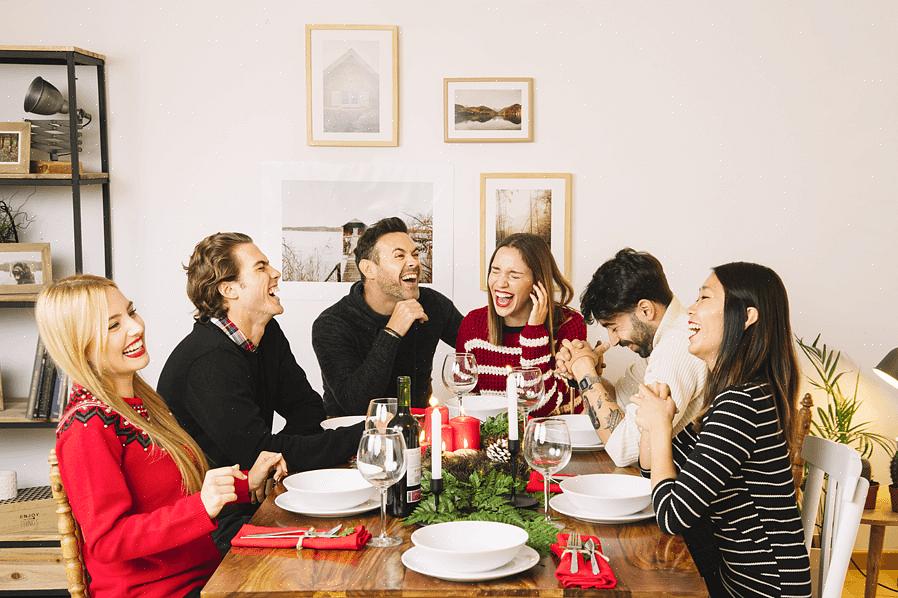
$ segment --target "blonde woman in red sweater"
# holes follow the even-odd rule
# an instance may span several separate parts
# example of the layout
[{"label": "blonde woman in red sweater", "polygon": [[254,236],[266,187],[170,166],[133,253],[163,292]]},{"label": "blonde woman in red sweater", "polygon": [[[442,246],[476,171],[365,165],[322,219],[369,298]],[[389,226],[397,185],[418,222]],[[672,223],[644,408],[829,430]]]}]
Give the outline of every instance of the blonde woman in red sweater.
[{"label": "blonde woman in red sweater", "polygon": [[[563,340],[586,339],[586,328],[583,317],[568,305],[574,295],[573,288],[560,271],[546,242],[538,235],[519,233],[506,237],[497,247],[490,259],[488,271],[488,305],[472,311],[463,319],[457,336],[456,351],[474,353],[478,366],[478,384],[474,391],[485,396],[505,394],[507,367],[537,367],[542,371],[546,391],[544,401],[531,412],[534,418],[569,411],[569,388],[565,378],[555,374],[555,353]],[[582,401],[578,395],[574,399],[575,412],[582,412]]]},{"label": "blonde woman in red sweater", "polygon": [[142,318],[113,282],[101,277],[79,274],[54,283],[40,294],[36,307],[36,317],[41,337],[51,358],[73,381],[71,400],[57,428],[56,448],[61,476],[83,538],[82,548],[90,596],[196,596],[222,559],[210,536],[216,517],[226,503],[260,497],[270,472],[287,473],[282,455],[263,451],[248,473],[234,466],[208,470],[207,461],[195,442],[178,424],[161,397],[136,373],[149,363]]}]

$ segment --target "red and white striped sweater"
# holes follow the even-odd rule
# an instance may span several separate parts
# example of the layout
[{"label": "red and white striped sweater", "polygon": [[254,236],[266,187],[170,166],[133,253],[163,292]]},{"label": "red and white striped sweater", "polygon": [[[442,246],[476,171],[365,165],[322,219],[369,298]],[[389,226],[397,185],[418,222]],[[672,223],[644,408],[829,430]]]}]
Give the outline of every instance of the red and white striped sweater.
[{"label": "red and white striped sweater", "polygon": [[[545,325],[532,326],[528,324],[522,328],[505,328],[501,347],[490,343],[488,331],[488,308],[484,306],[469,313],[462,321],[456,341],[456,351],[473,353],[477,362],[478,383],[474,391],[482,395],[504,395],[506,387],[507,367],[537,367],[542,371],[546,393],[544,401],[529,414],[534,417],[542,417],[563,412],[568,413],[570,409],[569,388],[564,378],[554,374],[554,357],[549,345],[549,334]],[[574,310],[563,308],[564,320],[555,334],[555,349],[559,349],[562,340],[586,339],[586,327],[582,316]],[[574,396],[574,409],[576,413],[582,412],[582,401],[575,391]]]}]

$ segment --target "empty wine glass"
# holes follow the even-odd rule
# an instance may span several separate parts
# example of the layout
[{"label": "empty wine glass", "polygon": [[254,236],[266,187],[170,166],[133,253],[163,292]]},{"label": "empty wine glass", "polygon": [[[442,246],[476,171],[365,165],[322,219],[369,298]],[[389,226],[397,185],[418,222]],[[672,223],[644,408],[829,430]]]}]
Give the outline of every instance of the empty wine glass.
[{"label": "empty wine glass", "polygon": [[512,375],[516,375],[517,379],[517,397],[519,406],[525,410],[525,416],[542,402],[545,394],[542,371],[538,368],[516,368],[512,370]]},{"label": "empty wine glass", "polygon": [[543,475],[544,483],[545,521],[555,524],[549,514],[549,481],[552,474],[564,468],[569,462],[571,455],[571,442],[569,432],[566,424],[563,420],[555,418],[536,418],[529,422],[525,430],[523,443],[524,447],[524,455],[528,464]]},{"label": "empty wine glass", "polygon": [[389,547],[401,544],[403,540],[397,536],[386,536],[386,502],[388,488],[400,480],[406,471],[407,465],[405,458],[406,444],[400,430],[396,428],[388,428],[381,430],[374,428],[365,431],[361,438],[357,454],[357,467],[362,476],[374,486],[380,489],[381,497],[381,535],[370,538],[369,545],[376,547]]},{"label": "empty wine glass", "polygon": [[445,385],[448,389],[456,395],[459,407],[461,404],[461,400],[464,395],[472,391],[476,385],[478,380],[477,365],[475,357],[472,353],[455,353],[447,355],[444,359],[442,371],[442,378]]},{"label": "empty wine glass", "polygon": [[397,413],[398,409],[398,402],[397,398],[378,398],[370,400],[365,421],[365,426],[366,430],[375,429],[382,431],[387,428],[389,424]]}]

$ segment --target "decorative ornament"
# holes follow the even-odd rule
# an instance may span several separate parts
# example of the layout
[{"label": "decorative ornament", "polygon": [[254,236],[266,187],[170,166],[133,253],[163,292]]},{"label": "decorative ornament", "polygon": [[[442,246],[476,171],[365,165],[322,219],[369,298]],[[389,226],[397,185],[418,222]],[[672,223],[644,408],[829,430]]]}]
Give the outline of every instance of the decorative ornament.
[{"label": "decorative ornament", "polygon": [[497,463],[508,463],[511,458],[511,454],[509,450],[507,438],[499,438],[489,445],[486,450],[486,454],[490,461]]}]

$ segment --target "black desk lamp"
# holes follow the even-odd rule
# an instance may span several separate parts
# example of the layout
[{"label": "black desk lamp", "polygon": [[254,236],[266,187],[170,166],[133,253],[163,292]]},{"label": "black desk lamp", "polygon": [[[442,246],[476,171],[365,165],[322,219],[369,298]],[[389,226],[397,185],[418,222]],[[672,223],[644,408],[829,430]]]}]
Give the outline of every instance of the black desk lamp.
[{"label": "black desk lamp", "polygon": [[873,368],[875,373],[894,388],[898,389],[898,347],[890,351],[881,361],[878,365]]}]

